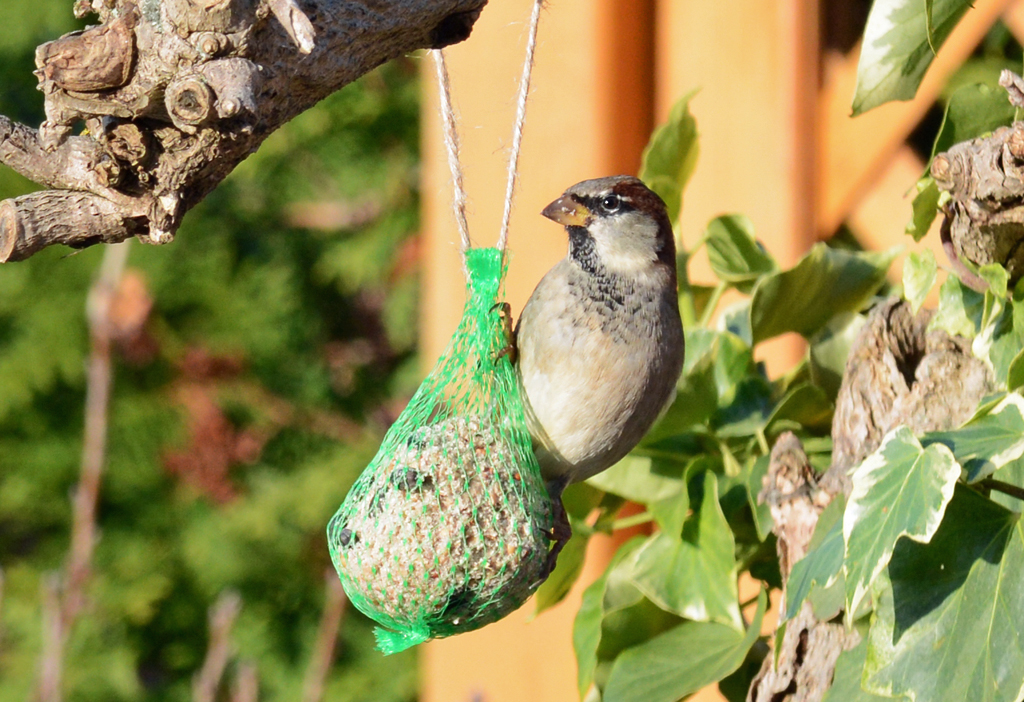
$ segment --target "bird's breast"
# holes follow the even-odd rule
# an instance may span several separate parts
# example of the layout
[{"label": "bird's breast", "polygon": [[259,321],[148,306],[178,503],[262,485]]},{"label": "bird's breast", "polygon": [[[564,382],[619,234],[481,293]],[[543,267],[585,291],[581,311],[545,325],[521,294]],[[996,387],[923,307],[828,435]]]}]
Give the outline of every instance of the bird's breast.
[{"label": "bird's breast", "polygon": [[667,291],[650,286],[575,278],[556,267],[540,284],[521,315],[519,331],[519,370],[527,402],[528,418],[546,477],[567,472],[573,481],[595,474],[622,458],[648,430],[673,392],[683,362],[682,332],[674,288]]}]

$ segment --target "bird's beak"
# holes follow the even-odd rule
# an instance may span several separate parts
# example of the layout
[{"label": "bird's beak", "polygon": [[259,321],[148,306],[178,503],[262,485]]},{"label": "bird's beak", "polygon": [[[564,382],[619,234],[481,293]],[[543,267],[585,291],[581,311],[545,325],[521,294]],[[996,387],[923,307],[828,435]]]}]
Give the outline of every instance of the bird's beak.
[{"label": "bird's beak", "polygon": [[586,207],[575,201],[568,195],[563,195],[543,209],[542,215],[564,226],[587,226],[591,220],[591,213]]}]

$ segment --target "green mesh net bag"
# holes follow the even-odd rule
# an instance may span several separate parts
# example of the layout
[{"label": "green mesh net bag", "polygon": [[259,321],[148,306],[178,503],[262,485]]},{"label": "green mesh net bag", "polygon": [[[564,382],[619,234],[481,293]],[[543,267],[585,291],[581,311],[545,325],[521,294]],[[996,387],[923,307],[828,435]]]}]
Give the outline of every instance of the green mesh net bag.
[{"label": "green mesh net bag", "polygon": [[361,474],[327,528],[332,559],[348,597],[357,608],[383,626],[376,630],[378,646],[384,653],[393,653],[427,640],[473,630],[500,619],[522,605],[544,578],[552,524],[551,503],[532,450],[515,370],[503,350],[508,342],[496,303],[504,272],[502,251],[495,248],[476,248],[466,251],[467,300],[459,327],[436,365],[387,434],[375,458]]}]

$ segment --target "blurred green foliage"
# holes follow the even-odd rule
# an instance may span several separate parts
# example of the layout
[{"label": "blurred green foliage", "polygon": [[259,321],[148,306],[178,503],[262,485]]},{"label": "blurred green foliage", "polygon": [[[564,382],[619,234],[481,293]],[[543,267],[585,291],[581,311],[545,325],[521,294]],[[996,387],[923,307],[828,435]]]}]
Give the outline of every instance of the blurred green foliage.
[{"label": "blurred green foliage", "polygon": [[[372,453],[401,399],[412,393],[415,377],[418,86],[414,65],[407,59],[383,67],[309,110],[275,134],[186,219],[174,243],[160,248],[131,244],[127,283],[119,298],[126,329],[117,343],[108,453],[98,512],[99,539],[87,606],[67,645],[63,687],[66,700],[186,700],[208,644],[207,610],[221,592],[235,589],[244,601],[232,635],[235,658],[258,665],[261,701],[299,698],[324,603],[324,574],[329,565],[324,525]],[[0,702],[27,699],[37,677],[42,625],[40,588],[47,574],[61,569],[68,550],[71,514],[69,495],[79,478],[88,342],[84,299],[103,253],[99,248],[76,253],[54,249],[0,269],[0,562],[5,579],[0,607]],[[70,0],[4,0],[0,9],[0,112],[36,127],[42,118],[42,99],[32,74],[34,46],[75,28]],[[398,701],[415,698],[415,654],[384,658],[374,651],[370,624],[351,608],[345,616],[324,699]],[[0,199],[27,192],[35,186],[0,166]]]}]

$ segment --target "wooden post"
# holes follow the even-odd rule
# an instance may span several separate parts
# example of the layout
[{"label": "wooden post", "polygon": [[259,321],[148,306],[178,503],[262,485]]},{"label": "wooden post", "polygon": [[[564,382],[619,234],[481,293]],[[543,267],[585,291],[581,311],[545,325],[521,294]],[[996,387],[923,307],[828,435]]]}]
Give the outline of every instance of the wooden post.
[{"label": "wooden post", "polygon": [[[816,0],[736,0],[732,2],[664,2],[657,5],[656,115],[662,120],[677,99],[697,87],[701,91],[690,103],[700,132],[700,155],[695,174],[685,193],[682,220],[682,237],[691,247],[711,219],[719,214],[739,212],[751,217],[757,236],[783,266],[792,265],[817,240],[813,209],[817,198],[815,126],[818,78],[818,6]],[[773,374],[790,369],[804,352],[800,338],[788,336],[759,347]],[[694,282],[711,282],[712,276],[702,255],[692,263]]]}]

